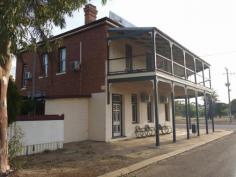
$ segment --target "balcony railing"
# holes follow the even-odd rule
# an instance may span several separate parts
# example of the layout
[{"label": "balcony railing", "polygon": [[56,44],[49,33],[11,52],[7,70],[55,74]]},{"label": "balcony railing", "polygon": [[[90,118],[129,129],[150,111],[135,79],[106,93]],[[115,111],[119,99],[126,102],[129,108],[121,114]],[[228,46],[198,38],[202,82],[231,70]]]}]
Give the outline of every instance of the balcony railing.
[{"label": "balcony railing", "polygon": [[195,83],[195,72],[193,70],[186,68],[186,78],[187,80],[192,82]]},{"label": "balcony railing", "polygon": [[172,73],[172,64],[171,60],[159,54],[156,54],[157,64],[157,69],[168,73]]},{"label": "balcony railing", "polygon": [[196,76],[196,83],[201,85],[205,85],[204,84],[203,76],[202,75],[197,73]]},{"label": "balcony railing", "polygon": [[108,46],[109,60],[108,58],[107,65],[108,75],[124,74],[146,72],[152,71],[155,72],[160,72],[168,74],[172,76],[180,78],[187,81],[207,87],[211,87],[210,65],[199,57],[177,42],[159,30],[153,27],[149,28],[139,27],[134,27],[130,28],[129,27],[125,28],[113,28],[109,29]]},{"label": "balcony railing", "polygon": [[150,57],[149,59],[149,55],[139,54],[141,55],[138,55],[132,56],[132,59],[128,59],[125,57],[113,58],[108,60],[108,72],[110,75],[115,74],[135,73],[141,72],[145,72],[152,71],[154,70],[152,62],[153,61]]},{"label": "balcony railing", "polygon": [[[154,69],[155,63],[152,56],[149,54],[139,54],[141,55],[136,55],[131,58],[123,57],[116,58],[112,58],[108,60],[108,74],[110,75],[121,74],[136,73],[154,71],[160,71],[171,75],[191,82],[197,84],[210,88],[211,84],[210,80],[206,75],[204,79],[203,76],[202,71],[200,71],[196,73],[192,70],[187,67],[186,67],[181,64],[171,60],[166,57],[159,54],[156,54],[156,69]],[[172,62],[173,64],[173,70],[172,67]]]}]

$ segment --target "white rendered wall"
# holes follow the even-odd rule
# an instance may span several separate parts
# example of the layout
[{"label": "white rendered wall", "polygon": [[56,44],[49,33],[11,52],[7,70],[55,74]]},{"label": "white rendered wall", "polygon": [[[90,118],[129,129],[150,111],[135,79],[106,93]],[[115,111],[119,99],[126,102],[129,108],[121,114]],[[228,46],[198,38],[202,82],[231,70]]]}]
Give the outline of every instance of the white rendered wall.
[{"label": "white rendered wall", "polygon": [[[135,137],[135,126],[140,125],[138,126],[143,127],[147,124],[148,124],[152,127],[156,126],[155,125],[155,120],[152,121],[154,122],[148,122],[147,117],[147,103],[143,102],[141,102],[140,97],[140,93],[143,91],[136,85],[134,83],[132,88],[127,87],[125,88],[114,86],[111,87],[110,104],[106,106],[106,128],[107,126],[106,133],[106,141],[110,141],[112,138],[112,93],[117,94],[121,94],[122,96],[122,122],[123,136],[130,137]],[[168,125],[172,126],[172,106],[170,101],[167,103],[169,104],[169,120],[171,121],[165,121],[165,105],[162,103],[158,103],[159,119],[159,124],[164,125]],[[139,119],[138,123],[132,123],[132,117],[131,98],[131,94],[137,94],[138,98],[138,119]],[[150,86],[145,86],[146,92],[150,94],[152,94],[151,89],[153,89],[148,87]],[[169,99],[170,100],[170,95],[166,95]],[[154,107],[153,110],[153,116],[154,114]]]},{"label": "white rendered wall", "polygon": [[88,110],[89,98],[70,98],[66,99],[49,99],[45,101],[45,114],[64,114],[64,139],[65,143],[72,142],[87,140],[88,138]]},{"label": "white rendered wall", "polygon": [[15,127],[19,128],[22,131],[23,135],[22,142],[23,146],[23,150],[22,151],[19,155],[27,155],[42,152],[45,150],[55,150],[61,148],[63,148],[64,136],[64,120],[41,120],[37,121],[18,121],[14,123],[9,127],[8,131],[9,135],[9,139],[13,136],[15,131]]},{"label": "white rendered wall", "polygon": [[24,134],[23,141],[24,145],[43,144],[45,143],[56,142],[64,141],[64,121],[62,120],[46,120],[44,121],[18,121],[16,122],[16,126],[19,126],[22,130]]},{"label": "white rendered wall", "polygon": [[88,136],[89,140],[104,141],[105,141],[105,116],[106,107],[105,109],[106,101],[106,95],[103,91],[103,93],[99,93],[93,94],[92,95],[89,101],[89,126],[88,131],[89,129],[89,134]]}]

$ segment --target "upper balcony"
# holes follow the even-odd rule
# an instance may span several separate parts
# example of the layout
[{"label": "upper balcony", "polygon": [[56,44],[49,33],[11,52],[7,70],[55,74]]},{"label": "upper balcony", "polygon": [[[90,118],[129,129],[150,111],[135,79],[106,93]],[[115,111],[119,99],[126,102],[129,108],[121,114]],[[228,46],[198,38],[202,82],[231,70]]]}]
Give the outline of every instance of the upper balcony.
[{"label": "upper balcony", "polygon": [[113,76],[115,75],[141,73],[145,72],[160,73],[167,75],[173,76],[179,78],[184,81],[190,82],[195,84],[199,84],[206,87],[211,88],[210,65],[199,57],[191,52],[187,49],[178,43],[162,32],[155,28],[142,28],[137,27],[133,28],[115,28],[109,29],[108,46],[109,46],[108,53],[107,72],[108,76]]}]

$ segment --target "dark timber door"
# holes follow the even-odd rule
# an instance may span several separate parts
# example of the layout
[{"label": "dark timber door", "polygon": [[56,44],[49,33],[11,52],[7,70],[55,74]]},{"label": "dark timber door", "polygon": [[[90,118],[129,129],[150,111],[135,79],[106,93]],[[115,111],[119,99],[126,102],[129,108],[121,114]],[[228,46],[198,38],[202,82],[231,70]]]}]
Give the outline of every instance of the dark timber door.
[{"label": "dark timber door", "polygon": [[133,69],[132,64],[133,66],[132,57],[132,47],[130,45],[126,45],[125,47],[126,57],[126,68],[127,72],[131,72]]},{"label": "dark timber door", "polygon": [[112,133],[113,137],[118,137],[122,136],[122,95],[117,94],[113,94],[112,97]]}]

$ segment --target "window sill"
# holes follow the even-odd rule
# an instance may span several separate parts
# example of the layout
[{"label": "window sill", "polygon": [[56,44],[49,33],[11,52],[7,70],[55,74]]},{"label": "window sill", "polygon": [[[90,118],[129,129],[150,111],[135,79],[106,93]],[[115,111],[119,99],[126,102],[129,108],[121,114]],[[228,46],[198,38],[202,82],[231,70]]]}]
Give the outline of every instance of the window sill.
[{"label": "window sill", "polygon": [[21,90],[26,90],[27,88],[26,87],[22,87]]},{"label": "window sill", "polygon": [[39,76],[38,79],[48,78],[48,76]]},{"label": "window sill", "polygon": [[139,124],[139,122],[132,122],[132,124]]},{"label": "window sill", "polygon": [[65,72],[58,72],[60,73],[56,73],[56,75],[63,75],[67,73]]}]

